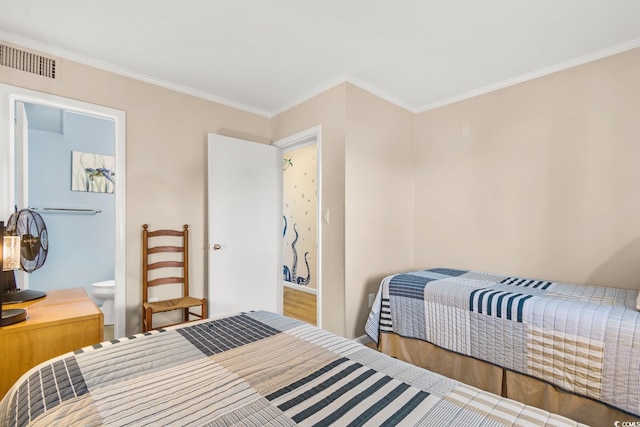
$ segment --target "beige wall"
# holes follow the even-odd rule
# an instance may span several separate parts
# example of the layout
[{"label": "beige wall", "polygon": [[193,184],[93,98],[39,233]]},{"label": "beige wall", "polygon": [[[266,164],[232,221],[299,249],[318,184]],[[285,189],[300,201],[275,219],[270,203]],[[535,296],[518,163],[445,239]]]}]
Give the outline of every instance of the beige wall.
[{"label": "beige wall", "polygon": [[141,225],[148,222],[152,228],[179,228],[183,224],[189,224],[191,231],[190,254],[192,295],[199,296],[206,295],[206,201],[207,133],[235,131],[246,135],[255,135],[257,140],[268,140],[270,135],[270,119],[222,105],[56,57],[56,79],[52,80],[0,66],[0,82],[126,111],[127,127],[127,203],[126,225],[127,333],[139,332],[140,328]]},{"label": "beige wall", "polygon": [[415,158],[416,178],[415,201],[415,268],[446,267],[481,270],[548,279],[640,289],[640,78],[640,48],[630,51],[417,115],[415,121]]},{"label": "beige wall", "polygon": [[349,84],[347,88],[347,122],[345,168],[345,280],[346,336],[352,338],[362,335],[369,311],[368,294],[377,292],[381,279],[387,275],[412,268],[413,259],[414,185],[413,160],[413,128],[414,114],[357,87]]},{"label": "beige wall", "polygon": [[369,309],[367,294],[376,292],[381,280],[385,275],[411,267],[413,258],[413,172],[412,168],[413,114],[346,82],[337,86],[273,118],[272,125],[273,139],[278,140],[319,124],[322,128],[321,159],[322,210],[330,210],[330,224],[322,224],[322,327],[336,333],[351,338],[362,335]]},{"label": "beige wall", "polygon": [[140,271],[140,225],[146,221],[154,227],[173,227],[187,222],[192,228],[193,295],[206,294],[206,133],[218,132],[261,141],[278,140],[321,123],[321,209],[330,211],[330,224],[322,224],[322,315],[324,328],[347,337],[360,336],[367,312],[367,295],[375,291],[382,276],[410,268],[448,267],[469,268],[550,279],[635,288],[640,287],[640,143],[640,49],[634,50],[424,113],[414,115],[352,85],[341,84],[271,119],[258,116],[59,58],[55,81],[2,67],[0,82],[124,110],[127,114],[127,333],[139,331]]},{"label": "beige wall", "polygon": [[[327,198],[344,189],[344,261],[334,252],[330,261],[324,260],[323,272],[344,264],[344,280],[333,270],[336,281],[329,282],[323,312],[337,321],[328,329],[352,338],[361,335],[368,310],[367,295],[375,291],[384,275],[409,269],[440,267],[467,268],[548,279],[631,288],[640,288],[640,166],[640,118],[640,48],[467,100],[414,115],[350,84],[341,85],[273,119],[273,139],[279,139],[317,124],[337,123],[344,127],[343,146],[335,142],[332,162],[339,164],[340,149],[344,150],[344,183],[334,179],[322,192]],[[333,169],[325,165],[322,176],[335,178]],[[332,228],[336,249],[341,231]],[[335,133],[327,135],[323,127],[323,136],[336,141]],[[339,315],[344,315],[344,327],[338,322]]]},{"label": "beige wall", "polygon": [[346,89],[347,85],[343,83],[272,118],[272,139],[276,141],[318,125],[322,127],[319,151],[321,158],[321,168],[319,172],[321,183],[320,199],[321,209],[329,211],[330,222],[321,225],[320,245],[321,269],[321,285],[320,296],[323,328],[340,335],[345,335],[345,259],[344,236],[345,229],[344,216],[345,192],[345,143]]}]

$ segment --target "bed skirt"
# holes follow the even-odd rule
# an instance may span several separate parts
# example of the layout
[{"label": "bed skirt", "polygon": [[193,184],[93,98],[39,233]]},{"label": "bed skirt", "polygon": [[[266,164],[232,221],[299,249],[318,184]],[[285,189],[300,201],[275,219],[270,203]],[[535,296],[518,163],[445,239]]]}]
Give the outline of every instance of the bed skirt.
[{"label": "bed skirt", "polygon": [[614,426],[615,421],[623,422],[640,421],[640,419],[594,400],[563,391],[543,381],[473,358],[449,351],[424,341],[412,338],[404,338],[392,333],[381,332],[378,349],[382,352],[396,358],[441,374],[484,390],[573,419],[579,422],[591,425]]}]

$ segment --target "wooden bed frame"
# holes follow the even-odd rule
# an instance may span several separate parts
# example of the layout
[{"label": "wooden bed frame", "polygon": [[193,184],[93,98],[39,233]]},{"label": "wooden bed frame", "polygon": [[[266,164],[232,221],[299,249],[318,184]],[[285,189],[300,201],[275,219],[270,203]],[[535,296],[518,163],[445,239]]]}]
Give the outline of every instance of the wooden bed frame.
[{"label": "wooden bed frame", "polygon": [[626,413],[600,402],[564,391],[550,384],[532,377],[505,369],[490,363],[449,351],[424,341],[412,338],[407,338],[391,333],[380,333],[378,350],[391,356],[496,394],[564,416],[589,425],[614,426],[615,421],[624,422],[634,421],[640,423],[640,418]]}]

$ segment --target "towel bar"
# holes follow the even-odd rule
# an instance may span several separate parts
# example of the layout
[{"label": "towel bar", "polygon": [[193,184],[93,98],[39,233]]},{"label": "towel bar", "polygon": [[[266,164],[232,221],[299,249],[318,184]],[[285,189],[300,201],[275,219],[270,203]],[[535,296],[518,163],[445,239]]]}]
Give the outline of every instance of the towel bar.
[{"label": "towel bar", "polygon": [[103,211],[100,209],[89,209],[67,208],[40,208],[30,207],[28,208],[35,211],[48,212],[73,213],[78,213],[97,214]]}]

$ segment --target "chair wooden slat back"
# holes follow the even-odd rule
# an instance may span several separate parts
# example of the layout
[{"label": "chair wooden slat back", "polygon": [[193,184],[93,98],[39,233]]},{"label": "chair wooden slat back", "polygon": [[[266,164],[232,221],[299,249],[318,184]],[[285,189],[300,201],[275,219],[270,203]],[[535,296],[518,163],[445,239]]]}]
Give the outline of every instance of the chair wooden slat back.
[{"label": "chair wooden slat back", "polygon": [[[152,319],[153,313],[183,309],[183,322],[189,321],[190,315],[202,318],[207,317],[206,299],[189,297],[189,281],[188,242],[189,232],[188,225],[184,225],[182,231],[172,230],[160,230],[150,231],[147,224],[144,224],[142,234],[142,276],[143,332],[152,329]],[[169,300],[149,302],[149,287],[168,284],[182,284],[182,297]],[[169,267],[174,274],[177,268],[182,274],[163,277],[158,273],[154,274],[154,278],[150,279],[150,271],[157,271]],[[176,255],[180,259],[160,260],[156,261],[154,255],[165,254]],[[174,238],[180,238],[180,244],[167,245],[163,243]],[[197,306],[201,306],[201,314],[193,313],[189,309]],[[151,238],[154,242],[162,242],[164,245],[150,246]],[[163,238],[158,240],[153,239],[157,237]]]}]

